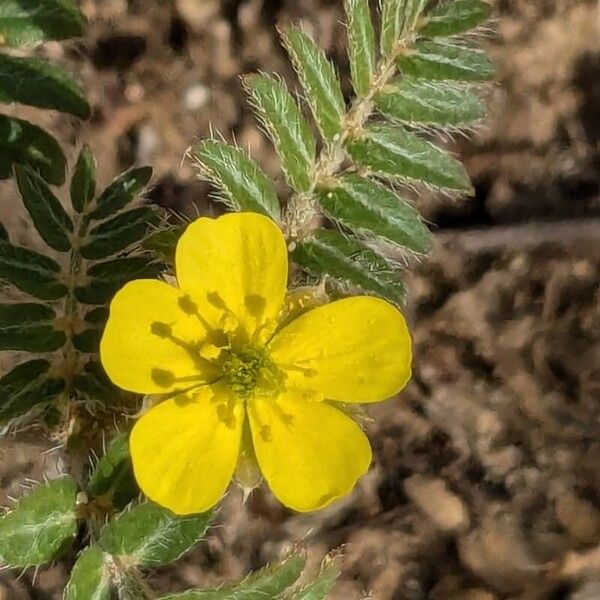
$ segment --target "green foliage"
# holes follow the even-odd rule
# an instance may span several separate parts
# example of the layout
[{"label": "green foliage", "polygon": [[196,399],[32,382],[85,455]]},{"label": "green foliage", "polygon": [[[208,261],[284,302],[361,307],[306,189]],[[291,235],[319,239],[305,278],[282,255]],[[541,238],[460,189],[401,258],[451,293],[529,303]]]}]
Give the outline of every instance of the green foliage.
[{"label": "green foliage", "polygon": [[43,359],[37,359],[20,364],[0,379],[0,423],[4,423],[27,412],[36,406],[46,404],[53,400],[64,390],[65,384],[64,380],[52,374],[51,363]]},{"label": "green foliage", "polygon": [[212,517],[211,513],[187,516],[177,516],[166,509],[146,501],[121,514],[108,523],[102,531],[98,543],[104,550],[130,566],[147,567],[155,567],[173,562],[196,545],[204,535],[210,524]]},{"label": "green foliage", "polygon": [[66,341],[66,336],[64,332],[57,329],[54,324],[56,313],[52,308],[46,305],[33,303],[17,303],[13,304],[0,304],[0,350],[17,350],[31,352],[52,352],[62,347]]},{"label": "green foliage", "polygon": [[282,169],[289,185],[298,192],[304,192],[310,188],[316,153],[316,143],[309,127],[296,102],[287,89],[284,83],[274,77],[266,75],[252,75],[244,78],[244,84],[249,95],[251,104],[253,105],[264,128],[271,140],[281,161]]},{"label": "green foliage", "polygon": [[85,145],[80,153],[74,169],[71,181],[70,192],[71,203],[74,210],[78,213],[82,213],[94,198],[96,189],[96,164],[91,150]]},{"label": "green foliage", "polygon": [[304,567],[306,558],[301,552],[291,555],[280,563],[257,571],[238,583],[226,585],[217,589],[209,589],[189,590],[181,593],[165,596],[160,600],[254,600],[279,598],[282,593],[297,581]]},{"label": "green foliage", "polygon": [[273,184],[256,163],[251,159],[240,149],[217,140],[204,140],[193,147],[192,154],[196,162],[199,174],[208,181],[214,184],[219,193],[218,197],[231,209],[238,211],[249,211],[263,214],[272,218],[277,222],[281,220],[279,201]]},{"label": "green foliage", "polygon": [[121,213],[109,220],[101,223],[92,229],[89,234],[89,241],[81,248],[81,254],[85,259],[92,260],[103,259],[116,254],[136,243],[140,243],[153,226],[157,225],[159,221],[158,215],[153,209],[143,206]]},{"label": "green foliage", "polygon": [[382,256],[356,239],[333,230],[318,229],[312,233],[310,237],[296,245],[291,257],[299,266],[316,276],[325,275],[387,299],[399,304],[404,300],[405,290],[397,270]]},{"label": "green foliage", "polygon": [[73,222],[60,202],[54,195],[48,186],[39,175],[27,167],[15,166],[15,173],[19,190],[24,204],[31,217],[34,225],[42,238],[50,248],[65,253],[71,249],[71,239],[74,229]]},{"label": "green foliage", "polygon": [[75,511],[76,505],[77,487],[75,481],[70,477],[63,477],[38,487],[17,502],[10,512],[0,518],[0,561],[9,566],[20,568],[41,565],[55,558],[75,536],[77,531],[77,523]]},{"label": "green foliage", "polygon": [[75,289],[75,296],[81,303],[99,305],[106,304],[123,285],[133,279],[156,278],[164,268],[163,264],[155,260],[154,256],[147,254],[141,254],[133,256],[122,257],[92,264],[87,270],[84,284]]},{"label": "green foliage", "polygon": [[290,27],[283,34],[282,38],[295,70],[306,93],[306,98],[321,134],[326,140],[331,141],[342,134],[342,121],[345,111],[345,104],[339,81],[332,65],[327,59],[323,51],[318,48],[312,39],[298,28]]},{"label": "green foliage", "polygon": [[318,191],[318,199],[326,214],[350,231],[374,234],[392,243],[405,247],[418,253],[425,253],[430,248],[430,234],[416,210],[405,200],[401,198],[388,188],[373,180],[355,175],[347,175],[333,181],[331,187],[321,187]]},{"label": "green foliage", "polygon": [[55,185],[63,185],[65,177],[66,160],[60,147],[53,137],[40,128],[26,121],[0,114],[0,180],[11,176],[13,164],[27,165],[39,173],[48,182]]},{"label": "green foliage", "polygon": [[111,596],[111,577],[107,557],[98,546],[91,546],[84,550],[78,558],[71,572],[69,581],[65,590],[63,600],[110,600]]},{"label": "green foliage", "polygon": [[347,148],[350,155],[359,166],[367,169],[374,174],[423,183],[439,188],[465,192],[471,192],[470,180],[462,163],[435,145],[400,127],[393,127],[385,125],[373,125],[363,130],[359,137],[349,141]]},{"label": "green foliage", "polygon": [[348,30],[348,51],[353,85],[356,93],[360,97],[367,96],[371,89],[372,79],[375,73],[376,63],[375,32],[371,18],[368,0],[345,0],[345,8]]},{"label": "green foliage", "polygon": [[26,44],[44,41],[65,39],[82,35],[85,27],[85,21],[77,5],[71,0],[4,0],[0,6],[0,29],[1,43],[10,47],[16,47]]},{"label": "green foliage", "polygon": [[453,81],[480,82],[490,80],[494,73],[493,68],[485,52],[467,49],[453,44],[428,41],[417,42],[413,50],[401,56],[398,60],[398,66],[403,75],[435,81]]},{"label": "green foliage", "polygon": [[443,82],[441,83],[417,80],[406,77],[387,85],[374,98],[375,105],[380,113],[394,122],[416,126],[467,127],[480,120],[485,116],[485,106],[482,100],[469,90]]},{"label": "green foliage", "polygon": [[124,173],[115,179],[102,193],[96,202],[96,209],[92,211],[89,215],[91,219],[101,220],[113,215],[129,204],[134,198],[140,194],[150,181],[152,174],[152,168],[148,167],[142,167],[133,169]]},{"label": "green foliage", "polygon": [[122,509],[139,495],[139,490],[135,481],[129,449],[129,436],[125,432],[116,436],[109,445],[105,454],[101,457],[90,475],[88,486],[88,492],[94,497],[109,501],[111,505],[118,509]]},{"label": "green foliage", "polygon": [[174,264],[177,244],[181,236],[185,230],[185,225],[170,225],[165,228],[154,232],[147,236],[142,245],[144,249],[151,251],[157,255],[162,260],[168,264]]},{"label": "green foliage", "polygon": [[69,113],[83,119],[89,118],[90,108],[86,100],[82,89],[65,70],[42,59],[30,57],[18,57],[4,54],[0,54],[0,102],[7,103],[16,102],[40,108],[54,109],[63,112]]},{"label": "green foliage", "polygon": [[41,254],[22,247],[15,246],[6,240],[0,240],[0,279],[10,283],[21,290],[37,298],[44,300],[56,300],[65,296],[69,289],[60,280],[61,266],[52,259]]},{"label": "green foliage", "polygon": [[463,33],[481,24],[489,18],[491,10],[490,4],[481,0],[445,0],[432,9],[422,21],[419,26],[419,34],[429,37],[445,37]]}]

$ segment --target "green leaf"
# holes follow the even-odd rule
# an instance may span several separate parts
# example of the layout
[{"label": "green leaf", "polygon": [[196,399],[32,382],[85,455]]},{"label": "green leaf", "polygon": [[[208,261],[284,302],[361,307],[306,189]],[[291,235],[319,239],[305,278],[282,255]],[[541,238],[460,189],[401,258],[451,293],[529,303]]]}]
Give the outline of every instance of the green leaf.
[{"label": "green leaf", "polygon": [[11,511],[0,519],[0,561],[14,568],[23,568],[45,564],[54,559],[63,549],[68,542],[74,539],[77,532],[77,523],[75,514],[77,489],[74,479],[70,477],[62,477],[36,488],[17,502]]},{"label": "green leaf", "polygon": [[177,244],[186,227],[185,225],[171,225],[166,228],[151,234],[144,240],[142,245],[144,249],[154,252],[159,258],[172,265],[175,261],[175,255]]},{"label": "green leaf", "polygon": [[425,15],[420,24],[420,34],[425,36],[432,37],[440,36],[445,37],[463,33],[481,24],[489,18],[491,11],[491,7],[488,3],[481,0],[446,0],[435,7]]},{"label": "green leaf", "polygon": [[0,53],[0,102],[7,103],[16,102],[40,108],[53,109],[71,114],[86,120],[90,115],[90,108],[86,100],[82,89],[71,77],[68,73],[61,68],[46,61],[32,57],[18,57]]},{"label": "green leaf", "polygon": [[295,591],[290,595],[289,600],[326,600],[329,594],[340,574],[339,568],[333,560],[324,565],[321,571],[314,581],[309,583],[301,589]]},{"label": "green leaf", "polygon": [[9,236],[7,231],[5,227],[0,223],[0,241],[4,241],[8,242],[9,240]]},{"label": "green leaf", "polygon": [[246,211],[260,213],[270,217],[278,223],[280,219],[280,208],[278,198],[273,184],[255,162],[251,159],[240,149],[217,140],[203,140],[192,148],[192,154],[195,159],[201,177],[214,185],[219,191],[219,198],[223,200],[227,206],[236,211]]},{"label": "green leaf", "polygon": [[354,232],[363,232],[381,237],[395,244],[406,247],[418,253],[425,253],[430,247],[430,233],[418,214],[407,201],[399,197],[388,188],[372,180],[355,175],[348,175],[335,180],[337,185],[331,188],[320,188],[317,193],[320,204],[329,216]]},{"label": "green leaf", "polygon": [[160,600],[266,600],[278,598],[281,594],[299,578],[306,560],[304,554],[297,553],[289,556],[282,563],[270,566],[255,572],[239,583],[225,585],[217,589],[210,589],[190,590],[180,593],[169,595]]},{"label": "green leaf", "polygon": [[362,288],[365,292],[369,292],[398,304],[402,303],[405,295],[405,289],[398,272],[382,257],[359,241],[332,230],[319,229],[314,231],[311,238],[297,244],[292,254],[293,260],[301,267],[308,272],[318,276],[325,275]]},{"label": "green leaf", "polygon": [[73,344],[76,349],[83,353],[89,353],[91,354],[99,352],[100,342],[102,335],[103,327],[94,326],[86,329],[73,336]]},{"label": "green leaf", "polygon": [[117,291],[126,283],[134,279],[156,278],[164,269],[164,265],[145,255],[140,255],[129,257],[123,257],[91,265],[88,269],[86,275],[87,283],[75,289],[75,296],[81,302],[87,304],[104,304],[109,302]]},{"label": "green leaf", "polygon": [[71,249],[71,235],[74,230],[73,222],[60,202],[40,176],[34,171],[27,167],[15,166],[15,173],[19,190],[24,204],[32,219],[33,223],[43,240],[52,248],[65,253]]},{"label": "green leaf", "polygon": [[96,186],[96,163],[93,155],[89,147],[84,146],[80,153],[72,176],[70,190],[71,203],[76,212],[82,213],[92,200],[94,199]]},{"label": "green leaf", "polygon": [[89,241],[81,248],[81,255],[85,258],[91,260],[102,259],[120,252],[136,242],[140,242],[148,232],[150,228],[158,223],[158,216],[151,207],[139,207],[120,214],[113,218],[100,224],[91,230],[89,234]]},{"label": "green leaf", "polygon": [[469,177],[462,163],[438,147],[399,127],[392,127],[385,125],[374,125],[365,129],[362,136],[348,142],[347,148],[349,153],[359,166],[370,169],[373,173],[411,180],[450,190],[469,192],[471,188]]},{"label": "green leaf", "polygon": [[353,86],[358,96],[363,97],[369,94],[371,87],[371,81],[376,69],[375,35],[368,0],[345,0],[345,8],[348,30],[348,49]]},{"label": "green leaf", "polygon": [[109,566],[107,563],[106,556],[98,546],[94,545],[85,549],[79,556],[71,572],[70,577],[64,592],[63,600],[111,600],[111,578]]},{"label": "green leaf", "polygon": [[493,67],[485,53],[481,51],[472,50],[449,44],[435,42],[423,41],[417,43],[413,50],[409,51],[398,59],[398,67],[404,75],[432,80],[450,80],[472,82],[486,81],[492,78],[494,73]]},{"label": "green leaf", "polygon": [[66,341],[65,333],[54,328],[55,312],[49,306],[32,303],[24,303],[22,304],[0,304],[0,350],[15,350],[33,352],[52,352],[62,347]]},{"label": "green leaf", "polygon": [[287,50],[297,74],[304,89],[306,98],[319,129],[324,138],[331,141],[342,133],[342,122],[345,111],[345,104],[339,80],[332,65],[323,52],[312,39],[297,27],[288,27],[282,36],[283,42]]},{"label": "green leaf", "polygon": [[145,502],[117,516],[106,525],[100,534],[99,545],[106,551],[132,566],[145,567],[152,567],[171,563],[193,548],[202,538],[208,529],[212,516],[211,512],[189,516],[177,516],[166,509],[149,502]]},{"label": "green leaf", "polygon": [[66,160],[60,147],[54,138],[39,127],[21,119],[0,115],[0,180],[12,175],[13,163],[27,165],[36,171],[49,183],[55,185],[63,185],[65,178]]},{"label": "green leaf", "polygon": [[1,44],[14,47],[32,43],[53,40],[59,40],[83,35],[85,27],[85,20],[77,6],[70,0],[3,0],[0,6],[0,32]]},{"label": "green leaf", "polygon": [[127,171],[116,178],[104,191],[97,200],[97,208],[91,213],[90,218],[99,220],[110,216],[122,209],[144,190],[151,178],[153,171],[151,167],[141,167]]},{"label": "green leaf", "polygon": [[61,272],[60,265],[48,257],[25,248],[11,245],[9,242],[0,240],[0,278],[9,282],[21,290],[43,300],[56,300],[65,296],[69,290],[59,279]]},{"label": "green leaf", "polygon": [[129,448],[129,437],[128,433],[122,433],[113,438],[104,454],[97,463],[90,477],[88,491],[94,497],[109,500],[115,508],[122,509],[137,497],[140,493],[134,477]]},{"label": "green leaf", "polygon": [[5,422],[13,418],[18,417],[26,413],[35,406],[46,403],[52,400],[64,390],[64,380],[53,377],[49,373],[51,365],[47,360],[37,359],[19,365],[0,379],[0,422]]},{"label": "green leaf", "polygon": [[417,21],[428,0],[381,0],[382,11],[381,26],[381,36],[380,43],[381,51],[384,57],[393,57],[401,46],[399,43],[405,36],[415,28]]},{"label": "green leaf", "polygon": [[84,367],[84,372],[77,375],[74,380],[75,387],[79,393],[88,399],[114,404],[121,398],[122,392],[112,384],[100,363],[94,360],[90,360]]},{"label": "green leaf", "polygon": [[486,112],[485,105],[481,99],[468,90],[443,83],[434,83],[404,78],[390,84],[374,97],[374,101],[377,108],[383,115],[396,122],[414,125],[427,125],[447,127],[460,127],[467,126],[483,118]]},{"label": "green leaf", "polygon": [[310,189],[316,153],[316,142],[306,121],[296,102],[282,82],[272,76],[264,75],[251,75],[244,78],[244,84],[250,99],[251,103],[256,110],[263,126],[270,138],[281,161],[283,171],[289,185],[295,190],[301,192]]}]

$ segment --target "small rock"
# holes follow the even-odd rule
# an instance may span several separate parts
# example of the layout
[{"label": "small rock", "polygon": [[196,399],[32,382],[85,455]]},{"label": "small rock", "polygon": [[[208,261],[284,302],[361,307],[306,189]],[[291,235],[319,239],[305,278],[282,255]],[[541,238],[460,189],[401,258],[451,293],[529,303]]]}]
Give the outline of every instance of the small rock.
[{"label": "small rock", "polygon": [[449,532],[464,531],[469,528],[470,520],[468,510],[462,499],[448,489],[445,480],[425,477],[420,475],[414,475],[405,481],[404,486],[408,496],[427,516],[440,530]]},{"label": "small rock", "polygon": [[566,528],[573,537],[582,542],[589,543],[597,539],[600,533],[600,512],[594,508],[591,504],[574,496],[573,494],[567,492],[562,494],[556,499],[555,508],[557,518],[561,525]]},{"label": "small rock", "polygon": [[206,86],[200,83],[196,83],[186,89],[183,95],[183,104],[186,110],[190,112],[196,112],[203,108],[208,102],[210,98],[210,91]]}]

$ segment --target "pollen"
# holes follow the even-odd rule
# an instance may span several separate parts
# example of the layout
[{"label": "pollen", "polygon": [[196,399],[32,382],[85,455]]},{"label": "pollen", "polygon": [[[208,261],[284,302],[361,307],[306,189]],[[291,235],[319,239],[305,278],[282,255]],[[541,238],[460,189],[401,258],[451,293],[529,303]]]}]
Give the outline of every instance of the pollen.
[{"label": "pollen", "polygon": [[270,361],[266,352],[262,349],[248,346],[238,350],[227,350],[221,362],[221,367],[225,383],[235,394],[245,400],[256,393],[268,394],[279,389],[281,376],[274,364]]}]

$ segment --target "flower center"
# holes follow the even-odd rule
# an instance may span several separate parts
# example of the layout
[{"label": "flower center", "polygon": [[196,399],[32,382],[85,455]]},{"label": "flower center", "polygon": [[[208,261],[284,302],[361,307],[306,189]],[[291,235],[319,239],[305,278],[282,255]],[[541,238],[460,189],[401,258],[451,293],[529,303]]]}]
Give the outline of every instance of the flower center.
[{"label": "flower center", "polygon": [[248,346],[238,350],[229,349],[225,351],[220,363],[225,383],[236,395],[246,400],[257,391],[268,393],[280,389],[282,375],[275,365],[271,362],[263,349]]}]

